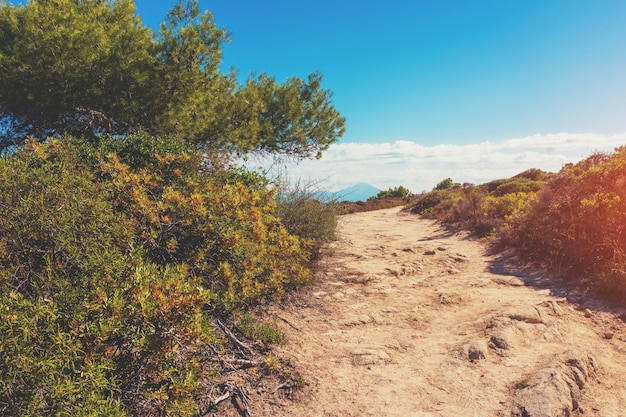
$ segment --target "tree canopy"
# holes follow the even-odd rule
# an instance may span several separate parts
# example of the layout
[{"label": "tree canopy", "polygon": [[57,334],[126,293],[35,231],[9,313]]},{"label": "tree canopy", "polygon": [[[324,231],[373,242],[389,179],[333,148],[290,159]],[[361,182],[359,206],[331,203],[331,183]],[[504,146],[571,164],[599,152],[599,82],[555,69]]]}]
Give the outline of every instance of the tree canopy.
[{"label": "tree canopy", "polygon": [[172,134],[197,144],[241,154],[258,151],[297,158],[316,157],[345,132],[345,120],[332,105],[332,93],[322,87],[322,76],[316,72],[303,79],[293,77],[281,83],[264,73],[240,83],[235,72],[220,72],[222,45],[229,40],[226,31],[218,27],[209,11],[202,12],[196,0],[181,0],[167,15],[158,33],[145,26],[137,14],[133,0],[33,0],[17,5],[0,0],[0,151],[22,144],[29,135],[39,140],[66,133],[94,138],[107,134],[126,135],[142,130],[155,134]]}]

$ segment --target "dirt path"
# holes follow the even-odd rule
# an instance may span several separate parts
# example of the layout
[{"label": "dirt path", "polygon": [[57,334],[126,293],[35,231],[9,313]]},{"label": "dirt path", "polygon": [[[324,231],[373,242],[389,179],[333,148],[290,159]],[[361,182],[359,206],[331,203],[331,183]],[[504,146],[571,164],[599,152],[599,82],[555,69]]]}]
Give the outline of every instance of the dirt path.
[{"label": "dirt path", "polygon": [[[619,311],[606,309],[601,304],[569,302],[575,296],[557,288],[530,286],[525,284],[542,280],[541,276],[516,272],[501,261],[485,255],[484,245],[462,234],[450,235],[434,223],[391,209],[341,217],[341,239],[334,244],[330,255],[322,261],[318,282],[310,291],[286,307],[276,307],[274,312],[281,320],[290,342],[277,353],[292,358],[309,386],[294,393],[294,398],[272,401],[268,410],[257,410],[256,416],[406,416],[421,417],[542,415],[524,403],[534,388],[541,395],[562,385],[571,390],[566,394],[585,416],[626,416],[626,326]],[[539,397],[536,410],[547,407],[545,398]],[[570,359],[572,349],[581,359]]]}]

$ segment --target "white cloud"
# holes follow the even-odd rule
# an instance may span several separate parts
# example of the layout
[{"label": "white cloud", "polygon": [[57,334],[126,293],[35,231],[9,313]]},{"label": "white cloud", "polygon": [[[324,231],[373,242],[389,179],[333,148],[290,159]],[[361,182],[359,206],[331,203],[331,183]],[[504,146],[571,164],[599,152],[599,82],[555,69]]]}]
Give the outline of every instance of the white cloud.
[{"label": "white cloud", "polygon": [[610,151],[619,146],[626,144],[626,133],[613,135],[556,133],[558,134],[541,134],[504,140],[500,142],[485,142],[465,145],[443,144],[428,146],[402,139],[392,143],[369,144],[361,143],[339,143],[330,147],[320,160],[307,160],[296,164],[291,162],[278,168],[281,173],[286,172],[291,179],[300,179],[304,181],[320,181],[323,188],[337,190],[363,181],[382,189],[403,185],[414,192],[430,190],[442,179],[450,177],[456,182],[469,182],[477,184],[500,178],[507,178],[530,168],[537,168],[547,171],[557,171],[566,163],[579,161],[596,151]]}]

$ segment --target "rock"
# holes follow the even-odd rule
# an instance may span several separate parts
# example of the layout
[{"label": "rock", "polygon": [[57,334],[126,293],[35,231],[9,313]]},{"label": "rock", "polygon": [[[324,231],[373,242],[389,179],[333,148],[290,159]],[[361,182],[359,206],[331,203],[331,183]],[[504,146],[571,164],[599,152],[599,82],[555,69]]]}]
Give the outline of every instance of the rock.
[{"label": "rock", "polygon": [[580,392],[589,378],[595,376],[595,361],[589,354],[575,349],[567,352],[561,357],[533,376],[529,380],[518,383],[518,388],[513,401],[512,417],[569,417],[574,410],[578,409],[578,402],[580,398]]},{"label": "rock", "polygon": [[501,277],[498,277],[493,280],[496,283],[501,285],[505,285],[518,287],[525,286],[525,284],[524,280],[518,277],[514,276],[505,276]]},{"label": "rock", "polygon": [[345,291],[345,293],[346,295],[353,296],[358,294],[358,292],[357,290],[353,288],[350,288]]},{"label": "rock", "polygon": [[490,341],[490,347],[497,349],[508,350],[512,348],[514,344],[509,336],[503,331],[501,331],[491,336]]},{"label": "rock", "polygon": [[445,381],[456,381],[466,368],[465,362],[460,359],[456,358],[451,358],[444,361],[439,365],[437,369],[439,376],[439,378]]},{"label": "rock", "polygon": [[537,304],[537,306],[541,308],[549,314],[559,317],[563,315],[564,314],[563,309],[559,306],[557,302],[553,300],[547,300]]},{"label": "rock", "polygon": [[486,359],[488,353],[488,349],[487,344],[484,340],[477,340],[470,343],[467,347],[468,355],[468,359],[473,362],[484,359]]},{"label": "rock", "polygon": [[381,349],[375,349],[365,348],[356,350],[351,353],[353,363],[359,366],[372,365],[386,362],[390,362],[391,358],[385,350]]},{"label": "rock", "polygon": [[424,254],[425,255],[434,255],[437,253],[433,250],[427,250],[429,251],[425,251]]},{"label": "rock", "polygon": [[538,308],[536,308],[533,306],[519,306],[521,307],[512,308],[507,310],[502,313],[502,316],[507,317],[513,320],[529,323],[535,324],[544,323],[544,320]]},{"label": "rock", "polygon": [[443,293],[439,293],[438,297],[439,299],[439,303],[442,304],[446,305],[449,304],[454,304],[455,302],[454,298],[447,294]]},{"label": "rock", "polygon": [[348,317],[338,322],[342,326],[350,327],[367,324],[373,322],[374,320],[372,317],[366,314],[360,314],[362,315],[352,316]]}]

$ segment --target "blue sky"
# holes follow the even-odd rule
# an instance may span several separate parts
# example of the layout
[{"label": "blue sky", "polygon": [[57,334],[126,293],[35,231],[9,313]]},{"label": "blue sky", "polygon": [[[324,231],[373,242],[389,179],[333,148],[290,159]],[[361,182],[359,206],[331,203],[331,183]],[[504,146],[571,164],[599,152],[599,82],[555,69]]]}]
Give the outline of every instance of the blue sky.
[{"label": "blue sky", "polygon": [[[334,104],[347,120],[347,134],[318,161],[288,167],[294,175],[315,178],[330,173],[331,188],[362,180],[381,188],[403,184],[415,191],[432,188],[438,181],[435,161],[457,181],[478,182],[511,175],[531,167],[557,171],[563,163],[582,158],[595,150],[608,150],[626,142],[626,0],[472,0],[392,0],[382,1],[330,0],[307,1],[301,0],[200,0],[201,7],[213,12],[217,24],[231,32],[231,43],[224,46],[224,67],[237,67],[243,79],[250,73],[268,73],[281,80],[291,76],[305,77],[318,69],[324,76],[324,86],[334,92]],[[156,27],[176,0],[138,0],[136,9],[146,24]],[[499,154],[505,166],[497,170],[487,163],[494,149],[506,150],[512,161]],[[391,152],[395,152],[388,165],[381,165],[378,172],[357,167],[377,165]],[[443,163],[446,152],[457,155],[457,159]],[[483,160],[472,158],[471,152],[483,155]],[[405,176],[415,167],[414,178]]]}]

